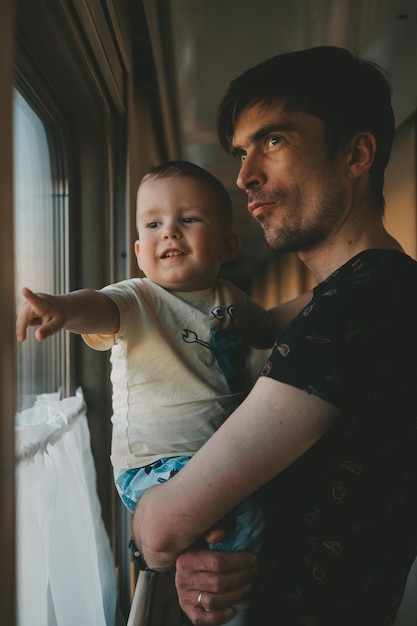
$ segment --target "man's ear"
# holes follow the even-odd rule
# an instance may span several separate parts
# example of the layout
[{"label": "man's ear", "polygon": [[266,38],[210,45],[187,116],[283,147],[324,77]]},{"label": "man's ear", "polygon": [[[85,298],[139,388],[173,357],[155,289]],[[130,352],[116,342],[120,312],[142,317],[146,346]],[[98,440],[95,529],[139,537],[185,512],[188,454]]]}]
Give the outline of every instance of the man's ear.
[{"label": "man's ear", "polygon": [[221,258],[222,262],[229,262],[234,260],[237,256],[241,246],[241,238],[238,232],[234,231],[230,231],[225,237],[223,250]]},{"label": "man's ear", "polygon": [[360,176],[369,170],[374,162],[377,147],[377,143],[373,133],[367,132],[361,132],[354,136],[351,141],[348,164],[350,172],[353,178]]}]

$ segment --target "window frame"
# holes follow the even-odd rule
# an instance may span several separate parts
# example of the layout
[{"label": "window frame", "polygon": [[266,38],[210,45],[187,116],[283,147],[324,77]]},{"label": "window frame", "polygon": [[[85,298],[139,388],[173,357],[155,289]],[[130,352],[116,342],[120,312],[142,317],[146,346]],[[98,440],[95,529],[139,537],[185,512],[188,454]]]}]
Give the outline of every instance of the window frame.
[{"label": "window frame", "polygon": [[2,556],[2,562],[0,570],[0,590],[2,619],[8,624],[14,624],[16,617],[15,516],[14,505],[14,434],[13,417],[16,407],[15,362],[15,308],[13,222],[12,121],[13,49],[13,0],[3,0],[0,4],[0,132],[2,139],[0,146],[0,194],[1,200],[0,223],[0,248],[1,252],[0,281],[3,300],[0,336],[2,351],[0,362],[0,461],[1,468],[0,485],[0,552]]},{"label": "window frame", "polygon": [[[51,177],[52,214],[53,230],[55,239],[53,243],[53,293],[62,293],[69,290],[69,234],[67,156],[67,151],[65,143],[62,122],[60,127],[45,102],[35,95],[33,88],[29,88],[27,81],[17,71],[15,79],[14,89],[38,118],[44,129],[47,144]],[[69,337],[67,333],[61,333],[55,337],[54,345],[45,350],[45,357],[51,360],[52,367],[58,371],[54,376],[54,389],[47,382],[44,388],[33,390],[40,393],[50,393],[60,390],[63,397],[70,395],[71,383],[69,367],[70,363],[70,352]],[[20,375],[19,368],[21,362],[18,351],[17,374],[18,400],[17,409],[28,408],[27,403],[22,405],[20,394],[21,388],[19,384]],[[25,343],[17,348],[21,350],[21,358],[25,357]],[[15,242],[15,254],[18,254],[19,245]],[[15,223],[17,223],[16,202],[15,197]],[[21,387],[28,389],[27,381]],[[17,285],[18,290],[24,285]],[[19,301],[19,291],[16,295]]]},{"label": "window frame", "polygon": [[[86,287],[97,288],[138,273],[133,244],[136,238],[135,205],[138,182],[151,165],[168,158],[161,112],[161,97],[143,4],[114,0],[61,0],[52,3],[48,0],[5,0],[15,7],[15,26],[9,25],[10,33],[15,36],[15,76],[27,89],[40,94],[47,109],[59,126],[68,149],[69,229],[68,265],[70,290]],[[129,553],[126,549],[130,532],[128,516],[115,491],[109,458],[111,438],[111,388],[109,379],[110,367],[108,354],[94,352],[78,337],[69,335],[69,357],[70,394],[79,384],[84,392],[97,477],[97,486],[104,521],[110,537],[118,569],[121,611],[126,613],[130,606],[130,584],[132,572]]]},{"label": "window frame", "polygon": [[[49,127],[48,139],[53,152],[61,142],[66,146],[65,162],[56,160],[57,176],[65,167],[68,192],[68,245],[66,256],[67,289],[72,290],[86,287],[97,288],[114,281],[115,243],[114,238],[115,164],[125,163],[123,168],[118,165],[120,194],[124,192],[126,153],[120,154],[119,144],[124,150],[124,143],[115,140],[121,127],[121,136],[125,135],[124,124],[102,84],[90,57],[90,52],[69,1],[52,5],[46,0],[39,0],[36,4],[29,0],[19,0],[16,16],[15,85],[47,122]],[[93,351],[84,345],[80,337],[63,332],[67,348],[64,358],[67,374],[66,393],[71,396],[78,386],[82,387],[88,408],[88,417],[92,447],[98,479],[97,485],[106,527],[111,537],[114,531],[114,489],[110,462],[111,422],[111,405],[110,366],[107,354]]]}]

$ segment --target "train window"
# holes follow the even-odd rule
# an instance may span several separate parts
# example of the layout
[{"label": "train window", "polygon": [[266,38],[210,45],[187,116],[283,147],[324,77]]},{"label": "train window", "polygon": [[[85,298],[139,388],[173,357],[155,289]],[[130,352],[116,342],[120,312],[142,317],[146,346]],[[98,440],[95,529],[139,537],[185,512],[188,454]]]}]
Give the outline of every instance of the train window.
[{"label": "train window", "polygon": [[[23,286],[39,291],[58,293],[67,290],[68,284],[66,255],[68,231],[68,194],[66,188],[64,166],[64,149],[51,121],[45,115],[43,120],[41,106],[36,107],[15,88],[13,107],[14,131],[14,195],[15,217],[16,285],[18,297]],[[19,411],[30,407],[37,395],[61,390],[67,392],[67,338],[65,333],[59,333],[41,344],[35,339],[34,332],[29,332],[26,341],[18,345],[18,361],[17,390]]]}]

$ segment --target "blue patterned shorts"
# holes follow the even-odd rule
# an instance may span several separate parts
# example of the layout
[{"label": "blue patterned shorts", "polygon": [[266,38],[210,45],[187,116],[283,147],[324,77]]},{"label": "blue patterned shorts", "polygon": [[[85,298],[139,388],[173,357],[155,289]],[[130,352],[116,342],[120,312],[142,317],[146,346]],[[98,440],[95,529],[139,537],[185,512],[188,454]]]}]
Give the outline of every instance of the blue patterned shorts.
[{"label": "blue patterned shorts", "polygon": [[[116,488],[123,502],[130,512],[134,512],[137,502],[141,496],[148,488],[167,481],[182,469],[191,458],[187,456],[163,458],[147,466],[125,470],[114,470]],[[222,551],[251,550],[258,553],[262,545],[261,536],[264,525],[263,513],[252,500],[248,499],[238,505],[227,517],[227,522],[230,523],[231,529],[222,542],[209,545],[210,549]]]},{"label": "blue patterned shorts", "polygon": [[116,488],[125,506],[133,513],[138,500],[148,488],[164,482],[173,476],[184,467],[191,457],[187,456],[179,456],[159,459],[153,463],[143,467],[119,471],[115,469],[115,482]]}]

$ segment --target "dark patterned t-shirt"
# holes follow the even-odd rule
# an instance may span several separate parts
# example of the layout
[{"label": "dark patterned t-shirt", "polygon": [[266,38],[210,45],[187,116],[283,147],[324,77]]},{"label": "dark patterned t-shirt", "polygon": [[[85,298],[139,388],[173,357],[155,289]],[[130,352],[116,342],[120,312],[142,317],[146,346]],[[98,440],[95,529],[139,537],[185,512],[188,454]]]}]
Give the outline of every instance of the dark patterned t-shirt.
[{"label": "dark patterned t-shirt", "polygon": [[409,569],[417,551],[417,263],[409,257],[396,251],[369,250],[359,254],[315,288],[312,302],[290,325],[275,345],[262,374],[319,396],[342,410],[338,423],[305,454],[271,482],[259,494],[268,519],[258,581],[251,603],[251,626],[267,624],[273,626],[386,626],[394,621]]}]

